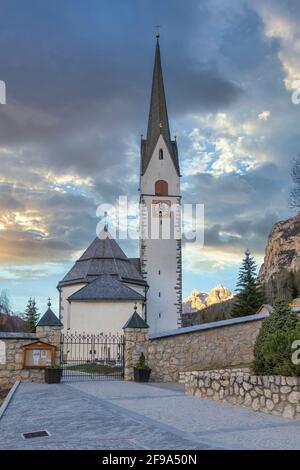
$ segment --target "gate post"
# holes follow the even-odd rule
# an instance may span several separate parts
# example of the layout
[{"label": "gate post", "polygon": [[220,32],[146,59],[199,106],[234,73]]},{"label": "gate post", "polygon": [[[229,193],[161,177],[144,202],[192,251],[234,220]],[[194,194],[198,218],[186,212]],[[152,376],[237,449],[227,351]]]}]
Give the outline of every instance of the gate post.
[{"label": "gate post", "polygon": [[49,308],[39,321],[36,327],[36,334],[38,338],[42,341],[44,341],[54,345],[56,348],[56,353],[55,362],[57,365],[60,364],[61,344],[61,330],[63,326],[61,322],[50,308],[51,304],[49,299],[48,307]]},{"label": "gate post", "polygon": [[134,368],[137,364],[141,353],[144,353],[147,361],[148,357],[148,331],[149,327],[145,321],[138,315],[137,311],[137,307],[135,305],[134,310],[135,310],[133,314],[126,323],[123,328],[124,332],[124,380],[131,381],[134,379],[133,366]]}]

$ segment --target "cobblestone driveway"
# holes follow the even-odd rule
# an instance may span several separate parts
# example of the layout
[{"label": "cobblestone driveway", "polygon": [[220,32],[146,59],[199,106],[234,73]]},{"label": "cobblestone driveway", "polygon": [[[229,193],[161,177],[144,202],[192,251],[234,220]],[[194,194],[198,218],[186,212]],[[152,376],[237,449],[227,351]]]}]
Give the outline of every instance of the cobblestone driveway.
[{"label": "cobblestone driveway", "polygon": [[[300,449],[300,423],[286,419],[251,411],[247,409],[184,395],[178,386],[146,385],[124,382],[106,381],[52,385],[24,383],[19,386],[0,422],[0,449],[156,449],[214,449],[218,448],[237,449]],[[50,437],[35,438],[25,441],[20,434],[44,429],[50,433]]]}]

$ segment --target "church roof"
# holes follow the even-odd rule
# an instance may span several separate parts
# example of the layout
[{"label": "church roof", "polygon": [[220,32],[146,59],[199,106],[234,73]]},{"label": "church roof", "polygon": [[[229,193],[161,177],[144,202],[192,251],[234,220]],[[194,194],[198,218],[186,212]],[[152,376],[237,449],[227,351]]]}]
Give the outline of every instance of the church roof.
[{"label": "church roof", "polygon": [[137,261],[132,262],[125,254],[117,243],[107,231],[104,237],[96,237],[87,249],[76,262],[59,284],[59,286],[73,284],[81,282],[91,282],[99,276],[103,274],[108,274],[116,276],[122,280],[141,285],[147,285],[143,278],[141,273],[137,266]]},{"label": "church roof", "polygon": [[141,265],[140,258],[129,258],[130,262],[135,266],[139,273],[140,271],[141,273]]},{"label": "church roof", "polygon": [[58,318],[51,309],[50,306],[49,307],[45,313],[41,318],[37,324],[37,326],[59,326],[57,327],[63,326],[59,319]]},{"label": "church roof", "polygon": [[80,289],[68,298],[69,301],[77,301],[100,300],[144,300],[144,296],[143,296],[118,280],[117,278],[107,274],[103,274],[93,281]]},{"label": "church roof", "polygon": [[180,174],[177,145],[176,142],[171,140],[169,124],[165,94],[161,61],[159,40],[157,39],[152,85],[147,135],[147,139],[142,139],[141,144],[141,174],[144,174],[147,168],[160,135],[163,135],[165,141],[169,151],[178,175]]}]

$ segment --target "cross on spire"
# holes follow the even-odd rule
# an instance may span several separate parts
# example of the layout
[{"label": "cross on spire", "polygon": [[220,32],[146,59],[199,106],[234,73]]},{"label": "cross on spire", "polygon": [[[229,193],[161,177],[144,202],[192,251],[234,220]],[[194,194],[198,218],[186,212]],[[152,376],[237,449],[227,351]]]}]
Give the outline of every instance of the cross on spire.
[{"label": "cross on spire", "polygon": [[108,213],[106,210],[104,213],[104,218],[105,222],[104,229],[105,232],[108,232]]},{"label": "cross on spire", "polygon": [[147,141],[150,142],[159,136],[160,132],[163,133],[167,141],[171,140],[170,139],[170,134],[168,117],[165,93],[162,70],[161,61],[160,48],[159,41],[157,41],[155,53],[155,59],[153,73],[152,87],[150,107],[148,126],[147,137]]}]

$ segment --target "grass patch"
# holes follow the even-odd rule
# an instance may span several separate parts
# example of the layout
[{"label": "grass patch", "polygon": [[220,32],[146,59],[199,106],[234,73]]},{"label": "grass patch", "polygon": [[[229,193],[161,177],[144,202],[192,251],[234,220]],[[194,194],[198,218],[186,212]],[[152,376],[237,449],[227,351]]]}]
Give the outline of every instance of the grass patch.
[{"label": "grass patch", "polygon": [[124,368],[120,367],[114,367],[107,365],[100,364],[94,363],[90,363],[88,364],[79,364],[71,366],[66,367],[65,369],[70,370],[96,374],[102,375],[121,374]]}]

